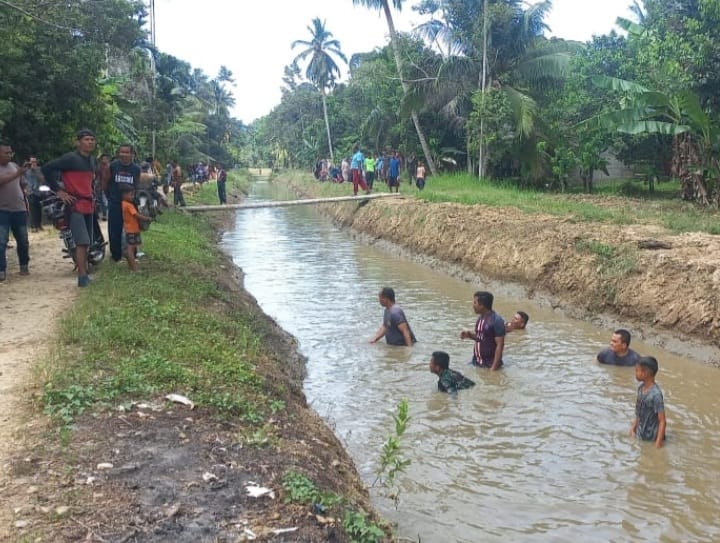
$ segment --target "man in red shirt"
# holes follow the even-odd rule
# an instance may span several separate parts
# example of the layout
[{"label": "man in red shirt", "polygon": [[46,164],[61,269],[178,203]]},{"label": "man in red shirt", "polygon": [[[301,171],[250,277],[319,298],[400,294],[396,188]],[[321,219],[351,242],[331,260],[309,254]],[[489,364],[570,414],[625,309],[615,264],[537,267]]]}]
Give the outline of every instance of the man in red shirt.
[{"label": "man in red shirt", "polygon": [[78,275],[78,287],[86,287],[90,282],[87,270],[87,260],[88,248],[91,244],[93,233],[93,217],[94,213],[93,184],[96,168],[93,154],[96,147],[96,141],[94,133],[88,129],[82,129],[77,133],[76,144],[76,151],[70,152],[44,165],[42,171],[49,186],[70,209],[69,224],[76,245],[75,254],[75,259]]}]

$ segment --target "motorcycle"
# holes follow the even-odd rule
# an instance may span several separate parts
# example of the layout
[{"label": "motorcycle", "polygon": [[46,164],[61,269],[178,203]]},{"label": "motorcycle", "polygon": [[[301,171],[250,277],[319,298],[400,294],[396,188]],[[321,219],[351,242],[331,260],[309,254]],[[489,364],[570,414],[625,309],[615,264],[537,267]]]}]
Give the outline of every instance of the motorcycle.
[{"label": "motorcycle", "polygon": [[[162,207],[167,207],[167,203],[158,189],[160,185],[156,178],[153,178],[152,183],[137,189],[135,195],[135,203],[139,213],[153,219],[162,214]],[[144,231],[148,226],[141,224],[141,227]]]},{"label": "motorcycle", "polygon": [[[75,253],[76,245],[69,224],[69,214],[65,203],[48,186],[40,186],[37,192],[37,196],[40,202],[45,216],[59,233],[59,237],[63,243],[63,258],[71,258],[75,264]],[[93,232],[91,232],[91,243],[88,249],[88,265],[94,266],[100,263],[105,257],[107,243],[100,228],[96,213],[93,217]]]}]

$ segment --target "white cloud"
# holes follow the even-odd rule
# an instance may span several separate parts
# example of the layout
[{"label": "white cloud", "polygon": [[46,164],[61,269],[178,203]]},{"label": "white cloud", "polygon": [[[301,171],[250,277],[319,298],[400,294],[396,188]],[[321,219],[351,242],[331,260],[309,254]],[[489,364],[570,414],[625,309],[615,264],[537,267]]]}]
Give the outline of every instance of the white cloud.
[{"label": "white cloud", "polygon": [[[268,113],[280,101],[283,67],[290,63],[299,50],[293,51],[290,46],[295,39],[310,39],[307,27],[315,16],[326,21],[326,27],[339,40],[348,60],[352,54],[371,50],[387,42],[386,20],[377,12],[353,5],[352,0],[263,0],[257,3],[244,0],[155,0],[157,46],[163,51],[189,62],[213,77],[223,64],[233,71],[237,84],[234,90],[237,103],[233,114],[247,123]],[[589,39],[590,35],[609,32],[617,15],[625,15],[629,0],[556,0],[548,21],[554,35],[579,40]],[[410,7],[409,1],[401,13],[394,13],[397,29],[405,31],[412,29],[421,19]]]}]

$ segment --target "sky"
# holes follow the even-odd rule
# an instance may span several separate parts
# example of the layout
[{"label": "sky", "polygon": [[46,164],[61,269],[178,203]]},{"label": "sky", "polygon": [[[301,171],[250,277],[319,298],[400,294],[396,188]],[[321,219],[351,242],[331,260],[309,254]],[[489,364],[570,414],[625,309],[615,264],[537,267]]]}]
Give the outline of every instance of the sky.
[{"label": "sky", "polygon": [[[236,85],[232,90],[236,99],[233,115],[247,124],[267,114],[280,102],[283,70],[302,49],[290,49],[294,40],[310,40],[309,26],[313,18],[318,17],[326,22],[326,27],[340,43],[341,49],[349,60],[354,53],[370,51],[387,43],[387,26],[379,12],[353,5],[351,0],[213,0],[155,0],[156,24],[156,44],[160,50],[188,62],[214,78],[222,64],[234,73]],[[612,30],[617,16],[631,17],[628,8],[632,0],[554,0],[553,9],[546,21],[550,27],[552,36],[583,41]],[[393,12],[398,31],[409,31],[423,20],[410,7],[415,1],[407,0],[402,12]]]}]

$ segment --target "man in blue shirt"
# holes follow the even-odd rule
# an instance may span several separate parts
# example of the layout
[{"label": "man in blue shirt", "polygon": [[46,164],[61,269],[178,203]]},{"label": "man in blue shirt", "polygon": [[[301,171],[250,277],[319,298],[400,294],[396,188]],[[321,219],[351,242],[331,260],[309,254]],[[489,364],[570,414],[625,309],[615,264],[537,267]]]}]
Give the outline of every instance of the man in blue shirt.
[{"label": "man in blue shirt", "polygon": [[388,185],[390,189],[390,192],[399,192],[399,184],[400,168],[401,162],[397,152],[395,152],[389,162],[388,179]]},{"label": "man in blue shirt", "polygon": [[640,357],[635,351],[629,348],[631,337],[630,333],[624,329],[617,329],[612,335],[609,348],[604,349],[597,354],[597,362],[604,364],[629,367],[634,367],[638,361]]}]

